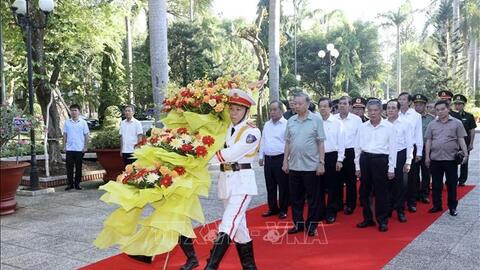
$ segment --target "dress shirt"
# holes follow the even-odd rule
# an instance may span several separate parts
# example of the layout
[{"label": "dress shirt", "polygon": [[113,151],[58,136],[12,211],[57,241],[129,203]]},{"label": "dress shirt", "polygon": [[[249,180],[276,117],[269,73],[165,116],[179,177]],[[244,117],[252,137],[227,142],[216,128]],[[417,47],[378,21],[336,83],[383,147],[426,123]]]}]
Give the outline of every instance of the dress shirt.
[{"label": "dress shirt", "polygon": [[[397,152],[396,143],[397,142],[396,135],[397,137],[396,130],[393,125],[386,120],[385,119],[381,119],[380,123],[375,127],[371,124],[370,120],[366,122],[362,123],[358,131],[357,142],[358,151],[355,152],[358,153],[365,152],[375,154],[384,154],[388,155],[388,172],[393,173],[395,168]],[[356,170],[360,170],[359,161],[359,155],[357,154],[355,161]]]},{"label": "dress shirt", "polygon": [[66,146],[66,151],[83,151],[85,144],[85,135],[90,134],[87,122],[80,118],[76,120],[70,119],[66,120],[64,126],[64,132],[67,136],[67,141],[65,142]]},{"label": "dress shirt", "polygon": [[324,128],[326,139],[324,142],[325,153],[333,152],[338,151],[338,157],[337,161],[343,162],[345,155],[345,134],[343,126],[341,121],[337,119],[334,115],[330,114],[328,118],[323,121]]},{"label": "dress shirt", "polygon": [[283,116],[278,121],[274,122],[270,120],[266,122],[263,129],[262,136],[259,153],[259,158],[263,159],[265,155],[272,156],[283,154],[285,149],[285,133],[287,125],[287,121]]},{"label": "dress shirt", "polygon": [[397,135],[396,138],[397,138],[396,143],[396,148],[397,152],[406,149],[406,164],[410,165],[412,161],[413,157],[413,130],[411,129],[409,124],[404,120],[402,120],[397,117],[398,118],[393,121],[388,121],[393,124],[396,130]]},{"label": "dress shirt", "polygon": [[424,145],[422,130],[422,119],[421,115],[411,108],[410,108],[404,113],[400,111],[399,114],[399,118],[402,119],[407,120],[413,130],[413,141],[416,146],[417,150],[416,155],[418,156],[422,156],[423,154],[423,143]]},{"label": "dress shirt", "polygon": [[356,144],[356,138],[358,129],[362,123],[362,121],[360,117],[352,113],[348,113],[346,117],[345,118],[341,118],[340,114],[333,115],[342,122],[345,135],[345,147],[346,149],[350,148],[354,148]]}]

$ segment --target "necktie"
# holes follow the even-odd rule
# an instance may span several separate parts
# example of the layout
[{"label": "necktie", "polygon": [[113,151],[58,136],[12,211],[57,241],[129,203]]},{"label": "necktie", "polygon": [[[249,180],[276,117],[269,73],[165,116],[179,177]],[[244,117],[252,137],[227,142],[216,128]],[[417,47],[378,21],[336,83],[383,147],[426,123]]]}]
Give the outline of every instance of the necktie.
[{"label": "necktie", "polygon": [[234,134],[235,130],[235,129],[233,126],[231,129],[231,136]]}]

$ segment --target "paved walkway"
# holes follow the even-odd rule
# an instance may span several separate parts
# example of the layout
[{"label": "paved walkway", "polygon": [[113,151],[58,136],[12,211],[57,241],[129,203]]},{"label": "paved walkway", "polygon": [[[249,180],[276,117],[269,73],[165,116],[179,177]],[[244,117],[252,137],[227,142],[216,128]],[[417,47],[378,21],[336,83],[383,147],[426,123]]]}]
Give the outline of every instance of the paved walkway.
[{"label": "paved walkway", "polygon": [[[1,270],[19,269],[52,270],[57,269],[61,270],[74,269],[119,253],[117,249],[98,250],[91,245],[102,226],[102,222],[116,207],[107,205],[98,199],[103,193],[97,190],[101,182],[92,182],[84,185],[83,191],[64,192],[60,187],[55,193],[34,197],[17,196],[19,208],[16,214],[1,218]],[[470,161],[470,180],[466,183],[478,186],[461,200],[458,207],[459,215],[453,218],[446,213],[404,249],[387,265],[384,269],[480,269],[480,135],[476,141],[476,145]],[[207,221],[218,219],[222,209],[220,202],[215,199],[216,189],[212,188],[210,197],[202,200]],[[256,172],[260,194],[251,202],[251,208],[262,204],[266,201],[264,181],[261,169],[257,167]]]}]

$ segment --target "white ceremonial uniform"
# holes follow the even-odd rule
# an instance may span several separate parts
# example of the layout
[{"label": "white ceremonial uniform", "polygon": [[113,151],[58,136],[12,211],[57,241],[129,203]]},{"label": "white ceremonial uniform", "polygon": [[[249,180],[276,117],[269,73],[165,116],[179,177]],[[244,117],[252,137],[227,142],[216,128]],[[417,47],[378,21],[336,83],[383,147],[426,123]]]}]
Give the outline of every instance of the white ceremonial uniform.
[{"label": "white ceremonial uniform", "polygon": [[[221,172],[218,181],[218,197],[223,201],[225,209],[223,215],[222,220],[219,226],[219,231],[228,234],[231,239],[238,243],[246,243],[251,241],[247,226],[245,213],[251,200],[251,195],[258,195],[254,169],[242,169],[238,171],[227,171]],[[261,133],[258,128],[245,120],[234,127],[231,123],[226,136],[226,148],[219,150],[212,159],[212,163],[219,163],[226,164],[230,163],[247,164],[251,164],[254,160],[257,154],[260,143]],[[234,130],[233,134],[231,134],[232,127]]]}]

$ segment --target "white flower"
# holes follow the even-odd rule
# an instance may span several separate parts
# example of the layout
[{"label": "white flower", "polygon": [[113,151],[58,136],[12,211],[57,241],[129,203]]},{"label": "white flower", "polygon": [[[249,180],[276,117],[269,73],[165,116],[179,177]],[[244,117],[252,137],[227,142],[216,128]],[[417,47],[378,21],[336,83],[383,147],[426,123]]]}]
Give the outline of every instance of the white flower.
[{"label": "white flower", "polygon": [[192,144],[192,145],[194,149],[199,146],[202,146],[203,144],[201,141],[197,140],[195,140]]},{"label": "white flower", "polygon": [[159,179],[159,175],[158,175],[154,173],[150,173],[146,175],[145,179],[147,183],[152,184],[157,183],[155,182]]},{"label": "white flower", "polygon": [[187,134],[182,134],[181,137],[182,141],[183,139],[184,144],[189,144],[192,140],[191,136]]},{"label": "white flower", "polygon": [[173,147],[177,149],[179,149],[183,144],[182,140],[180,139],[179,139],[176,138],[172,140],[170,144]]}]

